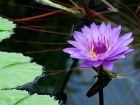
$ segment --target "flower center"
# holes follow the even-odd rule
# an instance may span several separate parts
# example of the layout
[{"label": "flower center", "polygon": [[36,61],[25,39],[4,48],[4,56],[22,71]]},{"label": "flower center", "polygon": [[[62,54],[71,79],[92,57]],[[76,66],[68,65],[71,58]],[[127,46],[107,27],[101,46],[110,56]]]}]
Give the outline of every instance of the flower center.
[{"label": "flower center", "polygon": [[92,55],[95,59],[97,56],[94,51],[91,51],[89,52],[91,56]]},{"label": "flower center", "polygon": [[104,44],[100,42],[96,42],[98,43],[93,43],[95,44],[91,46],[91,50],[89,51],[90,55],[94,56],[92,57],[95,58],[99,55],[105,53],[107,50],[107,46]]}]

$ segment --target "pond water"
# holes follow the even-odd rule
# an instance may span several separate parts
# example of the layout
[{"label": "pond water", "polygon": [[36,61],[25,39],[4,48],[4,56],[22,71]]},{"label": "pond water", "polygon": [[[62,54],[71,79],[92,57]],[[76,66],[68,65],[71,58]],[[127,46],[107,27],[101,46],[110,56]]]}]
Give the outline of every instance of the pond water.
[{"label": "pond water", "polygon": [[[36,92],[40,94],[49,94],[54,95],[59,92],[69,67],[70,67],[72,61],[67,54],[63,54],[62,49],[69,45],[67,45],[66,41],[71,38],[71,33],[73,25],[75,24],[76,30],[81,27],[84,23],[84,19],[79,19],[81,18],[68,14],[54,14],[56,15],[46,17],[36,20],[25,22],[16,22],[18,27],[15,30],[15,34],[9,39],[3,41],[0,45],[0,51],[16,52],[20,52],[28,56],[32,57],[35,62],[44,66],[44,70],[46,73],[46,75],[40,77],[32,83],[26,85],[21,88],[32,92]],[[114,72],[119,73],[125,75],[119,78],[113,79],[104,89],[104,95],[105,105],[140,105],[139,95],[140,93],[139,83],[140,79],[139,67],[137,63],[137,69],[134,65],[134,60],[135,62],[137,52],[134,52],[125,58],[118,61],[114,63]],[[78,66],[72,75],[66,87],[65,92],[67,95],[67,101],[66,105],[98,105],[99,100],[98,99],[98,93],[90,98],[86,97],[86,93],[89,89],[97,80],[93,77],[97,74],[93,70],[89,69],[83,69]],[[40,14],[44,14],[48,12],[51,8],[47,8],[43,5],[38,4],[32,1],[26,0],[19,1],[17,0],[0,0],[0,14],[4,17],[6,17],[12,20],[22,18],[39,15]],[[41,26],[37,29],[36,26]],[[58,33],[51,33],[53,32],[60,32]],[[139,63],[139,59],[137,58],[137,59]]]}]

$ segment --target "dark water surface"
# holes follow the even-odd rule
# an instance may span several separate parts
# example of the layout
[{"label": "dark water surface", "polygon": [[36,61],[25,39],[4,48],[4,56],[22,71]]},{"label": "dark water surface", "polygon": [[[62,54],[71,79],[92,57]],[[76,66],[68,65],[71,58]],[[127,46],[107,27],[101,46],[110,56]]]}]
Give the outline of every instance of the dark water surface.
[{"label": "dark water surface", "polygon": [[[16,52],[20,52],[28,56],[32,57],[34,61],[44,66],[44,71],[46,71],[47,75],[41,78],[41,77],[33,83],[29,85],[26,85],[23,87],[32,92],[36,92],[42,94],[50,94],[55,95],[60,89],[63,81],[66,75],[67,69],[71,64],[72,60],[70,59],[68,55],[63,53],[62,49],[69,45],[66,44],[67,39],[70,39],[71,37],[70,33],[74,24],[78,27],[84,22],[80,18],[69,14],[59,14],[55,15],[28,22],[16,22],[18,26],[40,26],[44,28],[41,30],[45,30],[67,33],[63,35],[47,32],[42,32],[24,29],[18,28],[15,29],[15,34],[9,39],[3,41],[0,45],[0,51]],[[125,75],[119,79],[114,79],[104,90],[105,105],[140,105],[140,99],[139,101],[140,91],[139,84],[140,79],[139,70],[139,58],[136,57],[136,51],[124,59],[115,62],[114,67],[114,72],[116,72]],[[77,68],[70,79],[66,88],[65,91],[68,100],[66,105],[98,105],[98,94],[90,98],[86,97],[86,93],[91,86],[97,81],[93,77],[97,74],[90,69],[85,70],[81,68]],[[47,9],[52,9],[36,3],[30,0],[0,0],[0,15],[4,17],[8,17],[10,19],[15,19],[22,18],[39,15],[40,14],[46,13],[50,10]],[[136,61],[137,69],[134,65],[134,61],[138,60]]]}]

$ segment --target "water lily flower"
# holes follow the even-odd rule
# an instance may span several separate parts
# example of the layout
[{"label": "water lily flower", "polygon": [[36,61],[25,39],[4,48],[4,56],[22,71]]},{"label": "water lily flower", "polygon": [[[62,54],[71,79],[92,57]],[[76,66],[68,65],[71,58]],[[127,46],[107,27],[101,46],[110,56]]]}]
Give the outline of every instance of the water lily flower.
[{"label": "water lily flower", "polygon": [[112,27],[110,23],[109,23],[106,25],[103,21],[101,25],[97,25],[94,23],[93,23],[89,26],[91,27],[85,26],[81,29],[81,32],[75,31],[73,34],[73,36],[75,40],[68,40],[68,43],[72,45],[74,47],[62,49],[65,53],[69,53],[72,58],[74,58],[82,60],[83,62],[81,65],[81,67],[97,67],[101,65],[105,68],[109,70],[112,70],[113,68],[113,61],[118,60],[116,59],[124,58],[126,55],[127,54],[134,50],[127,45],[133,41],[133,40],[132,36],[131,38],[132,32],[129,32],[124,35],[120,36],[121,28],[121,26]]}]

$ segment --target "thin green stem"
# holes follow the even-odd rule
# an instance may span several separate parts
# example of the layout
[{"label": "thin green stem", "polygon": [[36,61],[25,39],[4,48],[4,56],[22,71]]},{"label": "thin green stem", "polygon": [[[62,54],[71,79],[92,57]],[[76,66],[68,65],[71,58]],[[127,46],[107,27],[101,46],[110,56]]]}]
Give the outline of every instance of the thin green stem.
[{"label": "thin green stem", "polygon": [[61,92],[64,92],[64,88],[65,89],[68,82],[73,72],[73,68],[77,65],[78,61],[77,59],[74,59],[69,71],[68,72],[63,83],[61,88]]},{"label": "thin green stem", "polygon": [[67,96],[64,92],[64,91],[71,76],[74,70],[74,67],[77,66],[78,60],[76,59],[74,59],[70,68],[65,78],[61,88],[59,92],[57,93],[55,98],[60,101],[59,102],[59,103],[63,102],[61,103],[65,104],[67,100]]},{"label": "thin green stem", "polygon": [[[102,87],[99,91],[99,105],[104,105],[104,98],[103,89]],[[100,83],[101,86],[102,84],[103,72],[103,66],[100,66],[99,69],[98,76]]]}]

